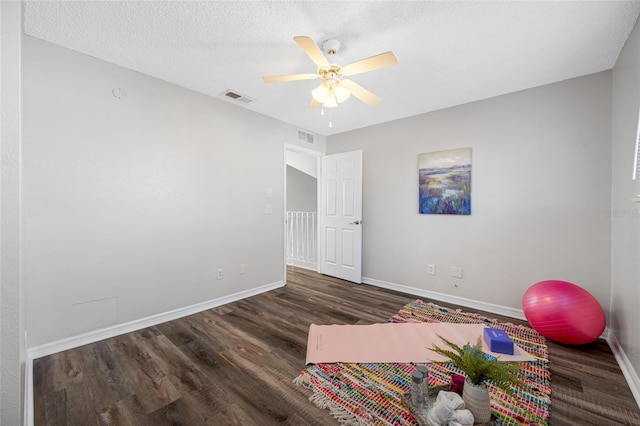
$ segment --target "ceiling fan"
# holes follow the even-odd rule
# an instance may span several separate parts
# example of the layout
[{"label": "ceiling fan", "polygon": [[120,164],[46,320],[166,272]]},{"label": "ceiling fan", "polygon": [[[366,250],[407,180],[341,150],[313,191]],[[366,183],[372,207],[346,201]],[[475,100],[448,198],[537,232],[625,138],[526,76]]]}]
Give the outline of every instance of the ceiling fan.
[{"label": "ceiling fan", "polygon": [[[366,104],[372,106],[376,106],[380,103],[381,99],[351,80],[343,78],[358,74],[388,67],[397,64],[397,60],[394,54],[390,51],[342,66],[331,63],[312,39],[305,36],[295,36],[294,40],[314,63],[318,68],[316,73],[263,77],[263,81],[267,83],[296,81],[301,80],[311,80],[320,78],[324,81],[312,91],[312,99],[308,107],[335,107],[348,99],[351,94]],[[340,42],[336,40],[328,40],[323,43],[323,47],[330,59],[340,49]]]}]

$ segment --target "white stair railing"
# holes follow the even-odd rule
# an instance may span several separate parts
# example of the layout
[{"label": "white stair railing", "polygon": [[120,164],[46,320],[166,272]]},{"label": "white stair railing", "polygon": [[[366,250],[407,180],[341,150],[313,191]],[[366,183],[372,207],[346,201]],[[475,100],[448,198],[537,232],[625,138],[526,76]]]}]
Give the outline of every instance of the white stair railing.
[{"label": "white stair railing", "polygon": [[317,231],[317,216],[316,212],[303,212],[287,211],[287,264],[315,269],[316,265]]}]

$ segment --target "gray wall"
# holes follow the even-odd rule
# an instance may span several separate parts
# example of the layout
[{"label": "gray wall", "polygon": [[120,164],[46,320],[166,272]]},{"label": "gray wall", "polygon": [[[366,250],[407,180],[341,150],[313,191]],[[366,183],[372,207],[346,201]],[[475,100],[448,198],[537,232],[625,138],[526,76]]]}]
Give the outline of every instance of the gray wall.
[{"label": "gray wall", "polygon": [[0,108],[1,112],[0,133],[0,323],[0,425],[19,425],[23,423],[24,395],[23,388],[25,373],[25,306],[24,287],[21,281],[21,250],[20,171],[21,67],[22,3],[15,1],[0,2]]},{"label": "gray wall", "polygon": [[317,179],[291,166],[287,166],[287,211],[312,212],[317,212]]},{"label": "gray wall", "polygon": [[[283,227],[284,143],[296,144],[297,128],[231,104],[26,36],[24,43],[24,136],[23,159],[24,257],[26,269],[28,345],[32,347],[114,324],[120,324],[283,280],[284,264]],[[111,95],[114,87],[124,88],[128,95],[121,100]],[[226,278],[217,281],[217,268],[224,268]],[[240,264],[246,264],[246,273],[240,276]],[[271,205],[272,214],[265,214],[265,205]],[[273,197],[265,195],[270,187]]]},{"label": "gray wall", "polygon": [[[363,275],[368,278],[517,309],[521,308],[521,296],[531,284],[546,279],[560,279],[577,283],[592,293],[608,312],[610,293],[610,220],[606,213],[610,206],[611,181],[611,71],[596,74],[337,135],[327,138],[327,154],[363,149]],[[418,215],[418,154],[462,147],[472,147],[472,216]],[[463,280],[449,277],[449,267],[463,267]],[[436,264],[436,275],[427,275],[427,264]]]},{"label": "gray wall", "polygon": [[613,334],[623,349],[635,374],[636,390],[640,389],[640,311],[640,225],[640,204],[631,201],[634,191],[634,183],[631,178],[640,104],[640,24],[636,23],[635,27],[624,47],[613,70],[613,174],[611,218],[612,239],[611,312],[610,326]]}]

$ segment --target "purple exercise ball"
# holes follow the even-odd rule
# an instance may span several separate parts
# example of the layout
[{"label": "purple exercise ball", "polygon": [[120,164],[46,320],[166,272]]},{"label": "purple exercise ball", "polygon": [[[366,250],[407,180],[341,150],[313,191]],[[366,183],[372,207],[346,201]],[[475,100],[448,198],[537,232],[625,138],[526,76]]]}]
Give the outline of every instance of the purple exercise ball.
[{"label": "purple exercise ball", "polygon": [[601,335],[605,328],[606,322],[604,311],[596,299],[586,290],[570,282],[555,280],[540,281],[532,286],[523,294],[522,305],[525,316],[533,328],[542,335],[556,342],[574,345],[586,344],[595,341]]}]

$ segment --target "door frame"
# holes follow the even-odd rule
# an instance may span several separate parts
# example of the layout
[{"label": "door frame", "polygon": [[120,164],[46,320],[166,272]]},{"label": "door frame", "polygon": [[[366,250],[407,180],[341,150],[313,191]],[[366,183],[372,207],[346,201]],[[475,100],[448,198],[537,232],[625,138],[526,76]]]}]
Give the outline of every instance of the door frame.
[{"label": "door frame", "polygon": [[[293,152],[316,158],[317,182],[317,210],[319,210],[321,193],[320,195],[321,175],[322,174],[320,158],[327,154],[326,153],[292,144],[286,143],[284,145],[283,167],[284,169],[284,180],[283,184],[284,188],[283,195],[283,219],[282,217],[283,229],[283,281],[286,286],[287,278],[287,226],[286,222],[287,218],[287,152]],[[319,253],[320,247],[320,239],[316,238],[316,253]],[[319,235],[320,228],[319,219],[316,224],[316,235]],[[316,272],[319,272],[319,262],[317,259],[316,264]]]}]

